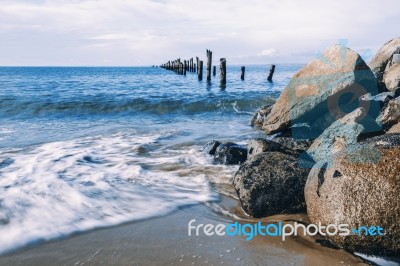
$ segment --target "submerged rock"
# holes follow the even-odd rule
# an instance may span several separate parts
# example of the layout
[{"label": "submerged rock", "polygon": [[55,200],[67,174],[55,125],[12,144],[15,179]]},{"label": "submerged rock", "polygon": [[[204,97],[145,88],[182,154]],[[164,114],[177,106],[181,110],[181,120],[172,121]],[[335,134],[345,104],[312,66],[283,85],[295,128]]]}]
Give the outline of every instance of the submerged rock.
[{"label": "submerged rock", "polygon": [[273,106],[274,105],[265,105],[257,110],[253,116],[251,122],[251,126],[254,127],[262,128],[262,125],[263,127],[265,117],[270,113]]},{"label": "submerged rock", "polygon": [[[360,56],[355,52],[343,46],[336,45],[324,52],[321,58],[312,61],[295,74],[274,105],[269,115],[265,118],[263,128],[267,134],[271,134],[289,129],[291,125],[300,124],[308,124],[312,129],[307,131],[308,139],[314,139],[320,135],[331,123],[351,112],[360,106],[358,98],[368,92],[375,96],[378,92],[377,81],[374,75],[370,69]],[[292,134],[295,138],[299,134],[304,138],[301,127],[297,128],[292,128]]]},{"label": "submerged rock", "polygon": [[219,141],[213,140],[209,142],[203,147],[202,151],[210,155],[214,155],[218,146],[221,144]]},{"label": "submerged rock", "polygon": [[278,152],[263,152],[254,156],[241,165],[234,178],[234,185],[243,209],[248,214],[254,217],[263,217],[283,213],[292,213],[305,211],[304,188],[309,169],[300,167],[298,158],[294,155]]},{"label": "submerged rock", "polygon": [[216,163],[229,165],[232,164],[240,164],[247,160],[247,149],[242,146],[239,145],[231,142],[226,142],[228,143],[222,143],[216,148],[214,156],[214,160]]},{"label": "submerged rock", "polygon": [[346,236],[336,235],[328,237],[335,243],[344,248],[362,252],[382,254],[398,254],[400,250],[400,200],[400,134],[386,134],[381,136],[368,139],[352,146],[353,153],[342,152],[336,155],[330,167],[326,168],[326,162],[320,161],[310,172],[305,188],[305,196],[308,214],[312,223],[326,226],[330,224],[349,224],[349,231],[362,227],[379,226],[383,228],[384,235],[366,236],[365,231],[360,235],[355,231]]}]

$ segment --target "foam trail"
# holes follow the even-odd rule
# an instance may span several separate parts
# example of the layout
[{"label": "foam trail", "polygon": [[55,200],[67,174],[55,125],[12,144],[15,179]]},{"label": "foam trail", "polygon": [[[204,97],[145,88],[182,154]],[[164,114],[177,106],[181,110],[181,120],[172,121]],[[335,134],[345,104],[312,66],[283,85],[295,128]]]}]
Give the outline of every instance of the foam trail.
[{"label": "foam trail", "polygon": [[[124,134],[117,134],[107,137],[94,137],[75,140],[50,143],[29,149],[0,152],[0,161],[4,165],[0,169],[0,254],[39,240],[46,240],[64,236],[79,231],[118,224],[123,222],[147,218],[167,213],[179,206],[212,200],[217,198],[216,194],[211,190],[200,166],[210,162],[193,147],[184,149],[156,150],[151,148],[168,135],[153,135],[143,136]],[[143,151],[146,144],[149,151]]]}]

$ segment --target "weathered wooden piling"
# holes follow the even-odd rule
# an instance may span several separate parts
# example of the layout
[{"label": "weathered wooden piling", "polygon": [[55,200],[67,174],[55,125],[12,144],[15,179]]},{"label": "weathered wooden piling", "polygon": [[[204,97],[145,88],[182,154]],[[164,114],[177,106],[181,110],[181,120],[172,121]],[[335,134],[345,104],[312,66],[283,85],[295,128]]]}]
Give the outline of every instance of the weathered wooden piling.
[{"label": "weathered wooden piling", "polygon": [[177,74],[181,74],[181,64],[180,59],[177,59],[177,69],[176,70]]},{"label": "weathered wooden piling", "polygon": [[199,61],[198,74],[198,80],[202,80],[203,76],[203,61]]},{"label": "weathered wooden piling", "polygon": [[211,81],[211,71],[212,57],[212,53],[211,51],[207,49],[206,51],[207,51],[207,77],[206,76],[207,81]]},{"label": "weathered wooden piling", "polygon": [[216,66],[213,66],[213,75],[215,78],[216,74]]},{"label": "weathered wooden piling", "polygon": [[186,74],[187,62],[188,61],[184,60],[183,69],[183,75],[185,75],[186,77]]},{"label": "weathered wooden piling", "polygon": [[200,58],[196,57],[196,66],[197,64],[196,73],[200,72],[199,71],[199,59]]},{"label": "weathered wooden piling", "polygon": [[241,80],[244,80],[245,74],[245,66],[242,66],[241,69]]},{"label": "weathered wooden piling", "polygon": [[272,78],[275,70],[275,66],[273,63],[270,67],[269,74],[267,79],[268,81],[272,81]]},{"label": "weathered wooden piling", "polygon": [[193,72],[196,72],[197,67],[196,69],[197,66],[196,63],[194,63],[193,70]]},{"label": "weathered wooden piling", "polygon": [[220,58],[220,82],[221,86],[225,86],[226,84],[226,59],[224,58]]}]

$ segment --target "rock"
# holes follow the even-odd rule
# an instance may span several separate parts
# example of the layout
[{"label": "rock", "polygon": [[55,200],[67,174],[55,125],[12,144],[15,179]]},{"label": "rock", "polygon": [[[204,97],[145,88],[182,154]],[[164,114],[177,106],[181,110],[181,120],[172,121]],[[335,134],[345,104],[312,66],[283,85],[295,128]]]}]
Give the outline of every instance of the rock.
[{"label": "rock", "polygon": [[288,137],[277,137],[273,139],[266,139],[258,138],[250,140],[248,147],[248,152],[247,159],[250,159],[256,155],[268,151],[272,152],[276,151],[293,155],[298,155],[308,149],[312,142],[307,140],[296,140],[292,138]]},{"label": "rock", "polygon": [[312,140],[297,139],[285,137],[275,137],[273,140],[273,141],[278,143],[285,147],[286,149],[290,149],[298,153],[300,153],[308,149],[312,143]]},{"label": "rock", "polygon": [[253,116],[251,122],[251,126],[254,127],[262,128],[264,121],[265,117],[269,114],[271,110],[273,105],[265,105],[257,110]]},{"label": "rock", "polygon": [[[386,134],[379,136],[367,139],[365,139],[361,144],[360,142],[360,146],[367,144],[371,146],[371,145],[379,148],[389,149],[394,148],[399,149],[400,147],[400,134]],[[380,156],[379,159],[381,159]]]},{"label": "rock", "polygon": [[296,156],[279,152],[264,152],[254,156],[241,165],[234,178],[234,186],[237,193],[243,209],[247,214],[258,218],[283,213],[291,213],[300,212],[305,210],[304,193],[304,187],[309,170],[308,168],[301,168],[298,164],[299,162]]},{"label": "rock", "polygon": [[240,164],[244,162],[247,158],[247,149],[241,146],[231,142],[226,142],[228,143],[223,143],[219,145],[216,149],[214,156],[214,160],[216,163],[229,165],[232,164]]},{"label": "rock", "polygon": [[370,102],[375,102],[375,104],[379,104],[381,110],[386,107],[388,102],[393,99],[399,96],[400,96],[400,89],[394,90],[396,91],[383,92],[374,96],[373,96],[369,93],[362,96],[361,96],[359,100],[362,102],[364,102],[364,106],[368,104]]},{"label": "rock", "polygon": [[387,66],[387,65],[392,58],[393,54],[394,54],[398,51],[398,47],[400,47],[400,38],[395,38],[384,44],[378,51],[369,64],[370,67],[375,76],[377,77],[378,81],[382,81],[384,72]]},{"label": "rock", "polygon": [[400,122],[391,127],[387,133],[400,133]]},{"label": "rock", "polygon": [[389,91],[394,91],[400,87],[400,63],[397,63],[392,65],[384,72],[383,77],[383,82],[385,83],[386,87]]},{"label": "rock", "polygon": [[307,151],[313,160],[317,162],[323,160],[327,161],[335,154],[346,149],[351,145],[356,144],[362,135],[363,134],[367,134],[373,132],[377,132],[381,131],[381,127],[376,123],[375,118],[371,118],[365,108],[360,107],[334,123],[329,127],[315,140]]},{"label": "rock", "polygon": [[[350,235],[344,236],[338,235],[328,236],[334,243],[344,248],[370,254],[398,254],[400,250],[400,196],[400,134],[386,134],[381,136],[370,138],[352,146],[353,153],[343,152],[336,155],[330,167],[326,168],[326,162],[320,160],[310,173],[305,188],[305,195],[308,215],[312,223],[326,226],[330,224],[349,224]],[[356,235],[350,231],[362,227],[379,226],[383,228],[385,236],[374,236]]]},{"label": "rock", "polygon": [[202,151],[210,155],[214,155],[218,146],[221,144],[219,141],[213,140],[209,142],[203,147]]},{"label": "rock", "polygon": [[386,107],[382,110],[381,114],[377,117],[377,122],[382,124],[382,127],[386,130],[395,125],[395,124],[400,122],[400,97],[398,97],[388,102]]},{"label": "rock", "polygon": [[400,46],[399,46],[395,54],[394,53],[391,60],[391,64],[399,64],[400,62],[400,48],[399,48]]},{"label": "rock", "polygon": [[248,145],[248,150],[247,159],[250,159],[256,155],[267,151],[278,151],[282,152],[285,148],[280,144],[272,140],[266,139],[259,138],[255,139],[251,139]]},{"label": "rock", "polygon": [[[311,130],[308,131],[308,139],[315,139],[333,122],[351,112],[360,106],[359,97],[367,93],[375,96],[378,92],[377,81],[371,70],[357,53],[343,46],[336,45],[324,52],[320,59],[311,62],[295,74],[274,105],[270,113],[264,121],[263,128],[267,134],[271,134],[289,129],[291,125],[304,124],[311,126]],[[304,137],[300,127],[300,134],[296,128],[292,128],[292,137],[297,138],[298,132],[303,139]],[[313,122],[319,119],[318,123]]]}]

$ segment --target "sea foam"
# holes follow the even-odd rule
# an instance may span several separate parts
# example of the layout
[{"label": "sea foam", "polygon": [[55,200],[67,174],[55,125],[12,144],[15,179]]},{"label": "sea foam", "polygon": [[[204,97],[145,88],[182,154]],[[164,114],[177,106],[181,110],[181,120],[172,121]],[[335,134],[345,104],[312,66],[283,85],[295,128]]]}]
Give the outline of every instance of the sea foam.
[{"label": "sea foam", "polygon": [[106,137],[100,136],[50,143],[18,150],[1,151],[0,159],[0,254],[35,242],[62,237],[77,232],[165,214],[179,206],[217,199],[216,193],[212,191],[201,166],[211,163],[196,147],[185,147],[178,149],[170,148],[159,145],[163,138],[169,138],[164,134],[151,135],[125,134],[116,134]]}]

